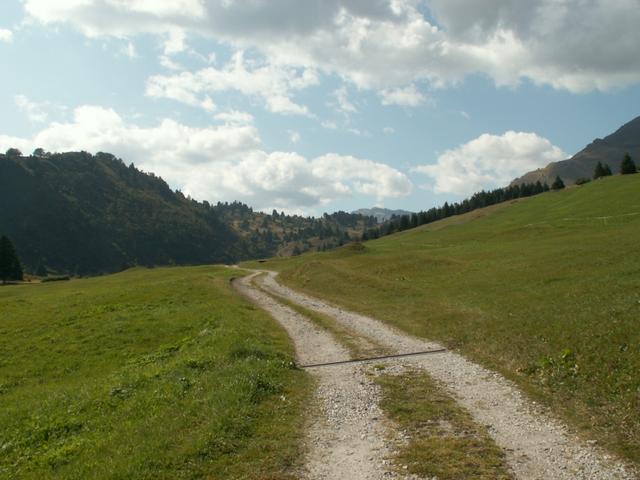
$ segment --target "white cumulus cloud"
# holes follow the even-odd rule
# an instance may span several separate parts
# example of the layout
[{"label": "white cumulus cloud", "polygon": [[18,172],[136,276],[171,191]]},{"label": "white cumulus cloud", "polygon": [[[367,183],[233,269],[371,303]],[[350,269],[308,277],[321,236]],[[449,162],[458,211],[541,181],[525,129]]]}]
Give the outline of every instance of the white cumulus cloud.
[{"label": "white cumulus cloud", "polygon": [[412,183],[405,174],[387,165],[369,160],[331,153],[310,159],[294,152],[266,152],[250,115],[233,111],[216,114],[217,119],[226,122],[222,125],[199,128],[187,126],[170,119],[161,120],[156,126],[141,127],[124,119],[113,109],[89,105],[76,108],[72,121],[65,123],[53,122],[31,138],[20,138],[0,135],[0,151],[15,147],[25,152],[41,147],[49,151],[99,151],[110,152],[146,170],[160,175],[173,186],[194,197],[213,201],[235,199],[244,201],[257,208],[269,210],[273,208],[318,213],[315,209],[338,199],[358,195],[369,195],[377,200],[408,195],[413,189]]},{"label": "white cumulus cloud", "polygon": [[549,163],[567,158],[567,154],[548,140],[533,133],[508,131],[502,135],[484,134],[454,149],[448,150],[438,157],[436,164],[416,166],[413,170],[423,174],[430,178],[433,190],[437,193],[451,193],[461,195],[469,195],[480,190],[505,186],[513,179],[531,170],[545,166]]},{"label": "white cumulus cloud", "polygon": [[263,55],[267,64],[313,69],[338,76],[361,88],[384,90],[406,87],[418,81],[440,86],[462,81],[467,75],[479,73],[491,78],[499,85],[516,85],[523,79],[574,92],[608,89],[640,83],[640,56],[636,53],[640,38],[640,11],[637,0],[528,0],[428,0],[271,0],[267,1],[185,0],[158,2],[142,0],[24,0],[25,11],[34,19],[44,23],[68,22],[89,36],[107,35],[122,37],[148,33],[164,37],[167,54],[184,49],[187,35],[206,37],[240,50],[255,50]]},{"label": "white cumulus cloud", "polygon": [[268,110],[274,113],[302,115],[311,116],[308,108],[293,101],[291,97],[293,91],[300,90],[318,83],[318,78],[315,72],[309,69],[297,69],[267,64],[257,64],[249,60],[245,60],[243,52],[237,52],[229,63],[222,68],[209,67],[193,72],[184,72],[174,75],[159,75],[151,77],[147,82],[146,94],[151,97],[172,99],[195,106],[203,104],[202,96],[213,95],[229,91],[238,91],[249,96],[260,98]]}]

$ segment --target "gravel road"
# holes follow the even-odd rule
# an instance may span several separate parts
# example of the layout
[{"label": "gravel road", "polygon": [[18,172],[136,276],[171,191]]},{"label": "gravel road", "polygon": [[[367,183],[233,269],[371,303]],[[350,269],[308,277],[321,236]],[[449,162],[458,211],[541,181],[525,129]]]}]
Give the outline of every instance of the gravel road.
[{"label": "gravel road", "polygon": [[[309,421],[306,445],[307,456],[301,477],[308,480],[331,479],[376,480],[400,478],[394,474],[387,459],[391,456],[386,427],[387,423],[378,405],[379,389],[366,374],[364,365],[347,364],[329,368],[317,368],[309,370],[315,379],[317,387]],[[279,303],[252,284],[258,273],[234,281],[235,289],[274,317],[286,330],[294,342],[298,363],[311,364],[350,359],[349,352],[335,341],[332,336],[290,308]]]},{"label": "gravel road", "polygon": [[[446,386],[463,407],[467,409],[478,423],[485,425],[496,442],[505,452],[514,477],[520,479],[547,479],[570,480],[617,479],[624,480],[638,478],[632,470],[594,445],[586,444],[559,421],[522,395],[515,385],[501,376],[467,360],[460,355],[448,351],[444,353],[387,361],[423,369]],[[336,367],[322,367],[310,370],[318,380],[317,399],[320,413],[309,428],[309,453],[307,478],[363,479],[394,478],[385,459],[392,453],[384,444],[386,422],[377,406],[378,394],[376,386],[363,374],[363,365],[352,364]],[[277,282],[275,272],[268,272],[261,280],[262,288],[308,309],[327,315],[352,332],[395,353],[404,353],[442,348],[436,343],[413,337],[375,319],[354,313],[285,287]],[[251,282],[259,273],[237,280],[236,287],[281,323],[294,341],[299,363],[315,363],[348,359],[348,354],[328,333],[321,330],[308,320],[253,286]]]}]

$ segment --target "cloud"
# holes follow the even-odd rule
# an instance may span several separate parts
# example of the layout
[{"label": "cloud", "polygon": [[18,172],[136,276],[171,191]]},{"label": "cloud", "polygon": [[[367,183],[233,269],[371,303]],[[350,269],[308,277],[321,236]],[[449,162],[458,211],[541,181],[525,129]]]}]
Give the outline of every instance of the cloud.
[{"label": "cloud", "polygon": [[251,114],[247,112],[243,112],[235,110],[229,110],[231,111],[221,112],[215,115],[216,119],[228,124],[237,125],[242,125],[251,124],[254,122],[254,118]]},{"label": "cloud", "polygon": [[307,68],[338,76],[361,88],[381,90],[396,89],[420,81],[439,86],[454,84],[469,75],[479,73],[489,76],[498,85],[516,85],[524,79],[573,92],[608,89],[640,83],[640,56],[636,54],[640,39],[640,10],[636,0],[562,0],[478,0],[471,2],[464,0],[327,0],[282,0],[234,2],[227,0],[181,0],[173,2],[153,2],[143,0],[24,0],[25,10],[32,18],[44,23],[70,23],[88,36],[108,35],[122,37],[151,33],[164,36],[166,54],[184,49],[187,34],[207,37],[240,50],[254,50],[264,55],[265,63],[292,68]]},{"label": "cloud", "polygon": [[382,90],[380,93],[382,105],[393,105],[415,107],[419,106],[425,103],[427,99],[422,93],[418,91],[416,87],[413,84],[403,88],[389,89]]},{"label": "cloud", "polygon": [[135,46],[132,42],[128,42],[126,46],[122,48],[122,53],[130,59],[134,59],[138,56],[136,51]]},{"label": "cloud", "polygon": [[180,71],[185,69],[184,68],[184,67],[178,63],[173,60],[169,56],[165,55],[161,55],[159,58],[159,62],[161,66],[170,70]]},{"label": "cloud", "polygon": [[372,137],[370,132],[366,130],[362,130],[355,128],[351,127],[353,128],[348,128],[346,131],[356,136],[368,137]]},{"label": "cloud", "polygon": [[267,109],[274,113],[311,116],[307,107],[296,103],[291,99],[292,92],[316,85],[319,81],[315,72],[310,69],[299,69],[259,63],[246,59],[243,52],[237,52],[228,64],[221,68],[209,67],[193,72],[183,72],[172,76],[159,75],[151,77],[147,82],[146,94],[151,97],[172,99],[195,106],[203,104],[202,96],[209,94],[213,95],[229,91],[238,91],[246,95],[261,99]]},{"label": "cloud", "polygon": [[20,94],[14,97],[14,100],[17,107],[25,113],[30,121],[34,123],[41,123],[46,122],[48,115],[47,110],[51,105],[47,102],[40,103],[32,101],[24,95]]},{"label": "cloud", "polygon": [[446,151],[438,157],[437,163],[433,165],[422,165],[412,169],[427,176],[433,181],[432,188],[437,193],[451,193],[461,195],[469,195],[482,189],[506,186],[510,181],[528,171],[545,166],[551,162],[562,160],[568,157],[561,149],[555,146],[548,140],[533,133],[509,131],[502,135],[484,134],[454,149]]},{"label": "cloud", "polygon": [[395,129],[392,127],[384,127],[383,129],[383,133],[388,135],[393,134],[395,133]]},{"label": "cloud", "polygon": [[13,39],[13,33],[11,30],[0,28],[0,42],[12,43]]},{"label": "cloud", "polygon": [[214,201],[235,199],[244,201],[257,208],[269,210],[273,208],[311,212],[338,199],[360,195],[372,196],[378,201],[388,198],[405,196],[411,192],[413,185],[405,174],[387,165],[369,160],[330,153],[309,159],[295,152],[266,152],[256,129],[251,123],[250,115],[239,112],[223,112],[215,116],[226,124],[201,128],[190,127],[166,118],[154,126],[141,127],[125,120],[114,110],[97,106],[82,106],[75,109],[72,121],[67,123],[52,123],[30,138],[0,136],[0,151],[15,147],[26,152],[41,147],[49,151],[103,151],[112,153],[166,179],[171,185],[196,198]]},{"label": "cloud", "polygon": [[301,139],[301,136],[299,132],[291,130],[288,130],[288,134],[290,143],[295,144],[299,143]]},{"label": "cloud", "polygon": [[349,100],[347,88],[344,85],[332,92],[332,97],[336,100],[332,105],[339,111],[346,114],[356,113],[358,110],[356,106]]}]

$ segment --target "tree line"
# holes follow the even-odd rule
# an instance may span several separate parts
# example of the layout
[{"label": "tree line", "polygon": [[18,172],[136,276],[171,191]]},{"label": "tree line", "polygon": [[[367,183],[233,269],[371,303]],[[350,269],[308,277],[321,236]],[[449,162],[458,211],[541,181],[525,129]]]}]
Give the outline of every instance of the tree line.
[{"label": "tree line", "polygon": [[[395,216],[378,227],[368,229],[362,236],[362,241],[376,238],[431,223],[456,215],[467,213],[475,210],[518,198],[533,196],[550,190],[549,184],[538,182],[528,184],[512,185],[487,191],[483,190],[460,202],[450,203],[446,202],[441,206],[409,215]],[[558,183],[554,182],[555,189],[561,188]]]},{"label": "tree line", "polygon": [[[367,229],[362,235],[361,240],[364,241],[406,230],[447,218],[454,215],[458,215],[514,199],[532,196],[551,190],[560,190],[565,188],[565,183],[559,175],[550,186],[546,183],[537,182],[528,184],[513,185],[488,191],[481,191],[458,203],[450,203],[446,202],[441,206],[409,215],[396,216],[379,226]],[[637,173],[637,168],[630,155],[626,153],[620,168],[620,175]],[[593,175],[594,179],[612,175],[611,169],[608,165],[598,162]],[[577,179],[576,184],[587,183],[588,179]]]}]

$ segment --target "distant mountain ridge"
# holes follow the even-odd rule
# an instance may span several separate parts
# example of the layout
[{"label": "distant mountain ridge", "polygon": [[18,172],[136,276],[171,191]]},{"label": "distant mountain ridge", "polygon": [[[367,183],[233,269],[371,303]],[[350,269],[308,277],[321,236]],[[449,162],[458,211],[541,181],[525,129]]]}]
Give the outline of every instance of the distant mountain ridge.
[{"label": "distant mountain ridge", "polygon": [[527,173],[520,177],[513,180],[511,185],[540,182],[551,184],[557,176],[561,177],[565,184],[569,185],[582,178],[592,178],[596,166],[599,161],[608,164],[614,173],[618,172],[625,153],[629,153],[636,161],[640,159],[640,116],[621,127],[615,132],[602,139],[596,139],[589,145],[569,159],[551,163],[545,167]]},{"label": "distant mountain ridge", "polygon": [[411,215],[413,212],[408,211],[400,209],[393,210],[379,207],[375,207],[371,208],[362,208],[354,211],[351,213],[362,215],[368,217],[374,217],[380,223],[388,220],[395,216]]}]

